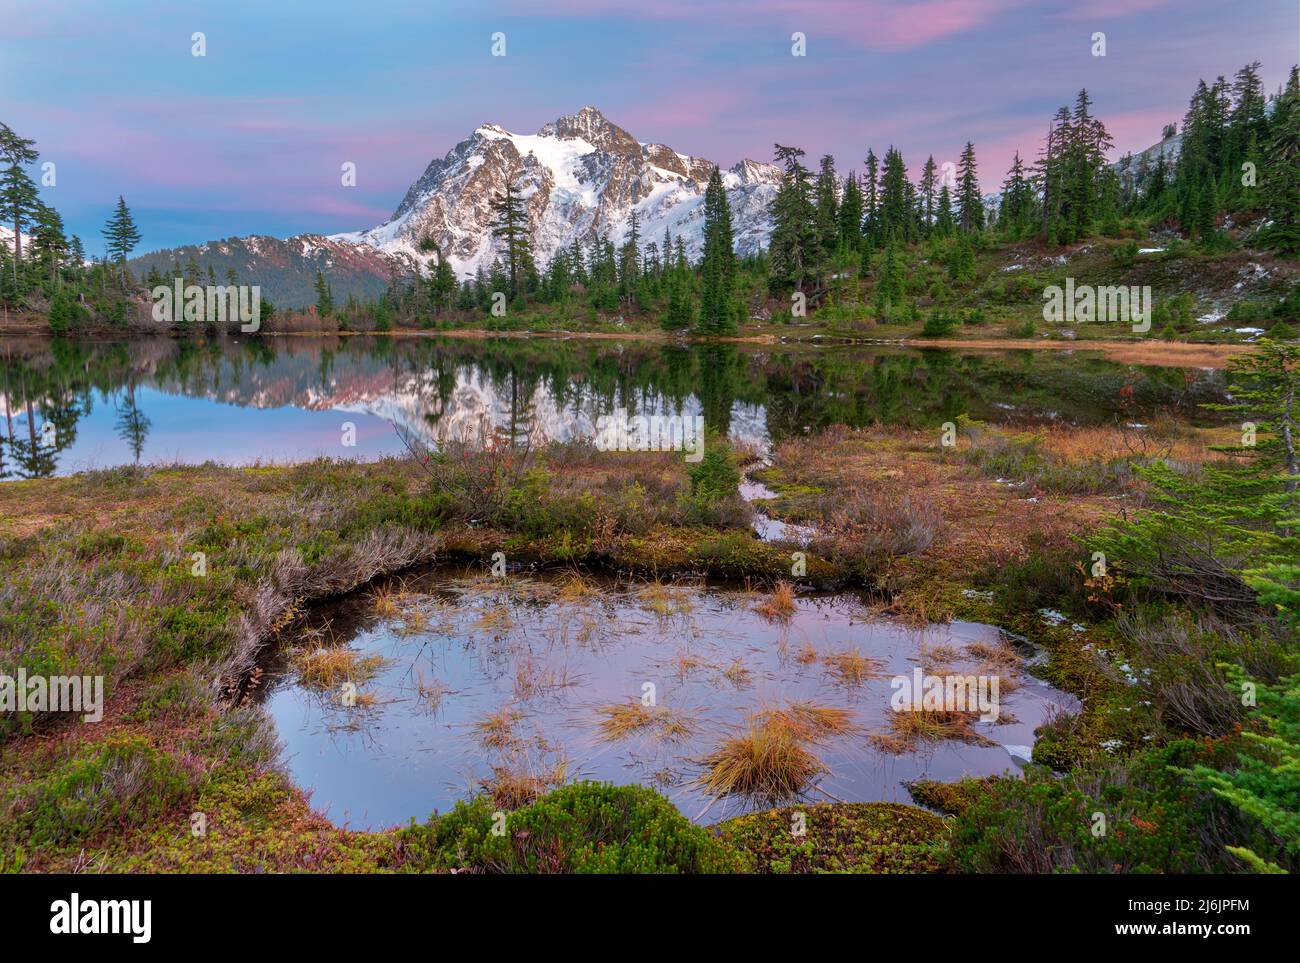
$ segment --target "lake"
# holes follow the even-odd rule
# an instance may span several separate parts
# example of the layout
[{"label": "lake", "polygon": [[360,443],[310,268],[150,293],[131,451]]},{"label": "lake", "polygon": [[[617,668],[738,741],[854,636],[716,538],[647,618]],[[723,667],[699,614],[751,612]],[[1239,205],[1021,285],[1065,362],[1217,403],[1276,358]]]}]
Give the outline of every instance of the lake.
[{"label": "lake", "polygon": [[1142,423],[1158,415],[1202,421],[1201,402],[1224,400],[1222,371],[1118,364],[1082,350],[980,352],[837,344],[694,344],[571,338],[390,338],[357,336],[195,341],[51,342],[10,340],[0,345],[0,478],[35,477],[139,463],[284,463],[324,456],[370,459],[406,450],[397,428],[428,443],[473,433],[484,422],[507,434],[565,441],[593,436],[597,417],[623,407],[631,414],[703,415],[706,427],[761,451],[785,437],[835,424],[934,427],[961,414],[989,422],[1032,425]]}]

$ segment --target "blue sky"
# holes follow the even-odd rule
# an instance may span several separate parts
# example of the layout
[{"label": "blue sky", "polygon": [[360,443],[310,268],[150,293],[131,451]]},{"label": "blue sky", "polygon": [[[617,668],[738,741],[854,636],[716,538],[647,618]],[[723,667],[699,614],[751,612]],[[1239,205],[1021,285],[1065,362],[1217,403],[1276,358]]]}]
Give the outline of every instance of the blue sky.
[{"label": "blue sky", "polygon": [[[385,219],[427,164],[485,122],[527,132],[590,103],[641,140],[658,142],[729,165],[746,156],[768,161],[775,141],[835,155],[842,171],[859,166],[867,149],[899,145],[915,177],[927,154],[953,162],[966,139],[974,140],[984,189],[997,189],[1015,148],[1032,158],[1052,113],[1086,85],[1121,150],[1149,147],[1166,121],[1180,121],[1195,84],[1259,59],[1270,92],[1300,57],[1300,0],[1075,0],[749,0],[743,3],[684,0],[618,4],[587,0],[549,2],[238,2],[0,0],[0,120],[37,142],[43,159],[56,162],[58,183],[45,194],[94,253],[102,248],[99,229],[119,192],[136,213],[144,238],[140,251],[240,234],[330,233],[369,227]],[[341,186],[340,165],[357,164],[357,187]],[[807,56],[791,56],[792,32],[806,34]],[[506,34],[506,57],[491,56],[492,33]],[[191,35],[205,33],[206,57],[191,56]],[[1092,34],[1106,33],[1106,57],[1092,56]]]}]

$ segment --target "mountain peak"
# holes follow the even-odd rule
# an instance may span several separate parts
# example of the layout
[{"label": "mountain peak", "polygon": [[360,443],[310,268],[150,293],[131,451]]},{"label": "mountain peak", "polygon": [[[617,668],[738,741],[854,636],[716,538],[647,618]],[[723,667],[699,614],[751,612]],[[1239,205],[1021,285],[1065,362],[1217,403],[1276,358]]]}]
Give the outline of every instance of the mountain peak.
[{"label": "mountain peak", "polygon": [[598,149],[622,153],[631,150],[639,150],[639,145],[635,138],[625,130],[613,123],[597,107],[585,105],[575,114],[562,116],[538,130],[539,136],[552,136],[562,139],[581,138]]}]

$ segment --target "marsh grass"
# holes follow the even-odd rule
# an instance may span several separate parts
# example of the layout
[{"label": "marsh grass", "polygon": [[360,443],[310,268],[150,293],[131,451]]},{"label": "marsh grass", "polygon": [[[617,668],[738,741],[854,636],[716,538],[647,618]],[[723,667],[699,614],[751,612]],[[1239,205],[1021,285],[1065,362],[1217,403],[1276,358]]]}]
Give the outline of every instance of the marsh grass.
[{"label": "marsh grass", "polygon": [[349,682],[359,685],[372,680],[385,665],[385,660],[377,655],[367,656],[346,647],[328,647],[311,650],[301,650],[295,653],[293,661],[302,685],[317,690],[327,690]]},{"label": "marsh grass", "polygon": [[817,743],[831,738],[852,734],[858,730],[851,711],[843,707],[822,706],[807,702],[796,702],[781,708],[765,710],[758,715],[760,719],[780,726],[801,740]]},{"label": "marsh grass", "polygon": [[566,782],[569,768],[567,760],[559,759],[549,763],[538,763],[521,756],[504,765],[492,767],[492,775],[481,782],[481,786],[488,794],[495,805],[506,811],[514,810],[533,803],[544,794]]},{"label": "marsh grass", "polygon": [[953,740],[984,746],[996,745],[973,729],[974,725],[980,720],[977,712],[960,712],[943,710],[931,711],[894,711],[889,718],[891,732],[882,739],[873,737],[873,741],[882,751],[901,752],[913,748],[920,742],[934,743]]},{"label": "marsh grass", "polygon": [[665,584],[657,580],[648,584],[636,593],[636,598],[641,608],[663,619],[678,615],[687,615],[693,610],[693,604],[690,594],[683,589]]},{"label": "marsh grass", "polygon": [[514,620],[507,604],[497,600],[482,610],[474,626],[475,629],[498,638],[510,632],[514,625]]},{"label": "marsh grass", "polygon": [[821,660],[826,670],[838,684],[849,686],[858,686],[879,675],[883,667],[883,662],[864,656],[854,650],[821,655]]},{"label": "marsh grass", "polygon": [[737,688],[746,688],[752,684],[753,673],[743,662],[740,658],[735,658],[726,668],[721,670],[721,676]]},{"label": "marsh grass", "polygon": [[488,714],[474,723],[473,727],[480,745],[486,748],[504,748],[515,744],[517,740],[515,730],[516,725],[524,718],[523,713],[511,706],[506,706],[493,713]]},{"label": "marsh grass", "polygon": [[438,679],[434,679],[426,682],[422,669],[416,665],[414,670],[415,690],[422,706],[430,711],[435,712],[439,709],[444,698],[452,691],[446,683]]},{"label": "marsh grass", "polygon": [[780,620],[788,620],[796,613],[795,595],[793,587],[789,582],[783,580],[778,582],[772,592],[760,603],[756,607],[756,611],[765,618],[775,621]]},{"label": "marsh grass", "polygon": [[643,705],[638,699],[623,703],[616,703],[599,707],[596,712],[601,718],[598,727],[602,738],[608,741],[618,741],[634,735],[643,733],[665,741],[684,741],[695,733],[695,725],[679,713],[663,707]]},{"label": "marsh grass", "polygon": [[758,714],[751,719],[747,729],[742,733],[727,739],[700,760],[702,771],[694,784],[711,797],[741,796],[766,802],[775,802],[795,798],[807,791],[816,779],[828,771],[820,759],[808,749],[801,737],[804,727],[783,716]]},{"label": "marsh grass", "polygon": [[525,701],[541,695],[552,693],[575,685],[577,681],[568,675],[567,669],[558,668],[540,661],[530,653],[524,655],[517,661],[513,692],[518,701]]},{"label": "marsh grass", "polygon": [[601,591],[601,587],[597,581],[575,570],[570,570],[561,575],[557,598],[562,601],[569,602],[586,602],[599,595]]}]

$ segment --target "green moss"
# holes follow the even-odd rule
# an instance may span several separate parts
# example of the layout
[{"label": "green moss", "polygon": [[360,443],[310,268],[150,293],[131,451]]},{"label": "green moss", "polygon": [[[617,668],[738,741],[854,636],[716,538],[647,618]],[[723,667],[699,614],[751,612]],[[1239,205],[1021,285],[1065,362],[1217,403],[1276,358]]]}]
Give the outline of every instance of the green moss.
[{"label": "green moss", "polygon": [[[907,873],[930,872],[938,870],[947,830],[944,820],[922,809],[895,803],[821,804],[789,807],[740,817],[720,824],[721,839],[739,851],[745,871],[763,873]],[[805,831],[796,836],[798,827]]]},{"label": "green moss", "polygon": [[927,780],[918,780],[906,784],[913,799],[920,805],[950,815],[959,815],[965,812],[972,802],[986,795],[990,790],[991,785],[1001,777],[986,777],[982,778],[967,778],[950,783]]}]

